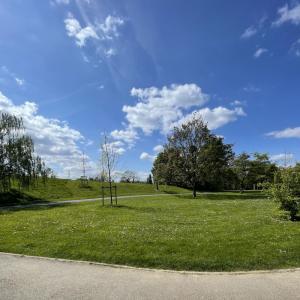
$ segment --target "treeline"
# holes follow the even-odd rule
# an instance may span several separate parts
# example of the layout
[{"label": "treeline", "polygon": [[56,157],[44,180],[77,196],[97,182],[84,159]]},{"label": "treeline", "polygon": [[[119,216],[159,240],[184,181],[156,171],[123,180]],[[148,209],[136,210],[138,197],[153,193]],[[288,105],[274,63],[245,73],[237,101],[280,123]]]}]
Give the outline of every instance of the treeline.
[{"label": "treeline", "polygon": [[[224,143],[223,138],[212,134],[202,119],[194,117],[192,120],[175,128],[169,137],[163,151],[159,154],[154,162],[152,172],[155,182],[159,184],[168,184],[193,189],[195,197],[197,190],[206,190],[210,191],[227,190],[238,190],[262,188],[262,184],[268,182],[273,182],[275,173],[280,169],[275,163],[271,162],[267,153],[255,153],[252,155],[245,153],[236,156],[233,151],[233,145]],[[294,167],[299,171],[300,165]]]},{"label": "treeline", "polygon": [[45,164],[40,157],[34,154],[34,144],[32,138],[24,133],[25,128],[22,119],[12,115],[4,113],[0,113],[0,192],[7,192],[16,187],[20,189],[23,188],[27,188],[33,185],[37,185],[39,177],[45,184],[48,177],[52,175],[51,169],[46,167]]}]

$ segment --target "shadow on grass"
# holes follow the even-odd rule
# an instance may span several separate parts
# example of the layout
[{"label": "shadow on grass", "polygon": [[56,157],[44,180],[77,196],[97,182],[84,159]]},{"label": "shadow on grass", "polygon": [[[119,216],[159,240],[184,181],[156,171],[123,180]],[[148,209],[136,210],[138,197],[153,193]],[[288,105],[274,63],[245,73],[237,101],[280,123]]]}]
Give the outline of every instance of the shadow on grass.
[{"label": "shadow on grass", "polygon": [[46,200],[29,195],[17,190],[12,189],[14,190],[12,190],[8,192],[4,192],[0,193],[0,206],[2,207],[6,206],[19,205],[23,205],[34,204],[43,202],[47,202]]},{"label": "shadow on grass", "polygon": [[196,198],[193,198],[192,195],[175,195],[176,197],[184,199],[195,200],[205,199],[212,200],[256,200],[261,199],[259,200],[267,199],[267,197],[264,193],[260,192],[254,192],[250,191],[252,192],[246,192],[242,193],[236,192],[237,193],[229,192],[218,192],[214,193],[206,192],[198,192]]}]

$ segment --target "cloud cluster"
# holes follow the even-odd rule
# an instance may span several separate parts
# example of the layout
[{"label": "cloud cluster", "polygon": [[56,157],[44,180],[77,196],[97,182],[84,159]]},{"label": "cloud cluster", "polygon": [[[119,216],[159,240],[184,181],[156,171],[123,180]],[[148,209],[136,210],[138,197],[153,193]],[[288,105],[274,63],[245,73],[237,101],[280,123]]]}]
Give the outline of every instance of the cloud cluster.
[{"label": "cloud cluster", "polygon": [[85,46],[86,42],[86,40],[91,38],[98,39],[99,39],[99,37],[96,32],[94,28],[94,27],[89,25],[85,27],[81,27],[81,26],[78,20],[74,18],[72,14],[69,14],[67,18],[64,21],[66,30],[69,37],[74,37],[77,45],[81,47]]},{"label": "cloud cluster", "polygon": [[[8,98],[0,92],[0,112],[6,112],[23,118],[23,121],[26,128],[26,133],[32,137],[34,141],[36,153],[42,157],[48,165],[56,171],[59,176],[67,175],[67,171],[72,171],[72,176],[80,176],[81,165],[82,155],[79,144],[86,141],[79,131],[73,129],[65,122],[54,119],[50,119],[38,114],[38,107],[36,103],[28,101],[21,105],[16,105]],[[87,167],[91,169],[94,168],[94,163],[87,160]]]},{"label": "cloud cluster", "polygon": [[[68,36],[74,38],[76,43],[79,47],[83,47],[86,45],[86,41],[90,39],[103,41],[108,40],[112,40],[120,35],[119,28],[126,22],[121,18],[116,16],[108,15],[105,19],[103,23],[88,24],[87,26],[83,27],[77,19],[70,13],[69,13],[67,18],[64,20],[66,31]],[[110,47],[110,48],[104,50],[105,57],[110,57],[116,55],[116,50]]]},{"label": "cloud cluster", "polygon": [[265,134],[268,136],[270,136],[276,138],[300,138],[300,127],[297,127],[293,128],[287,128],[279,131],[275,131]]},{"label": "cloud cluster", "polygon": [[295,5],[291,7],[287,4],[282,7],[278,9],[278,15],[279,15],[278,19],[274,22],[273,21],[273,26],[279,26],[285,23],[289,22],[295,25],[299,25],[300,23],[300,4],[298,3],[295,4]]},{"label": "cloud cluster", "polygon": [[[241,116],[245,116],[245,113],[241,107],[236,107],[229,109],[221,106],[211,109],[207,107],[190,112],[191,108],[196,108],[202,106],[209,101],[209,96],[203,92],[201,88],[195,84],[174,84],[160,88],[154,87],[142,89],[140,88],[133,88],[130,96],[137,97],[138,101],[135,105],[127,105],[123,106],[123,110],[127,123],[126,128],[122,130],[115,130],[111,132],[111,137],[116,140],[122,141],[131,147],[139,137],[138,131],[142,132],[146,135],[150,135],[154,132],[159,132],[164,135],[168,134],[174,127],[190,120],[193,115],[201,116],[208,125],[209,129],[216,129],[236,120]],[[153,160],[154,156],[145,152],[141,154],[141,159]],[[236,106],[242,102],[235,102]],[[160,151],[158,147],[154,152]]]},{"label": "cloud cluster", "polygon": [[157,130],[164,134],[168,133],[172,127],[172,124],[179,119],[183,117],[185,110],[194,106],[201,106],[208,101],[209,97],[203,93],[200,87],[195,84],[185,84],[181,85],[173,84],[169,87],[165,86],[161,89],[154,87],[143,89],[139,89],[133,88],[131,91],[131,95],[138,98],[138,103],[132,106],[124,105],[123,110],[126,114],[126,118],[131,128],[139,128],[146,134],[150,134],[154,131]]}]

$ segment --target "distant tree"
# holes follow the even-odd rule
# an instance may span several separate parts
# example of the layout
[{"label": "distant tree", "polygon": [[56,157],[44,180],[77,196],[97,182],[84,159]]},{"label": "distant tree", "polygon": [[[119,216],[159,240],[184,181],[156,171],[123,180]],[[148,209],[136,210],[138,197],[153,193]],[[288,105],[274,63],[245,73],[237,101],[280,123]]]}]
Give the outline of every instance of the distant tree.
[{"label": "distant tree", "polygon": [[104,134],[103,140],[101,144],[101,162],[102,168],[101,173],[105,175],[108,181],[110,194],[111,205],[113,204],[113,200],[112,185],[113,180],[112,175],[115,170],[117,162],[118,154],[116,150],[108,139],[109,138],[105,135]]},{"label": "distant tree", "polygon": [[152,176],[150,173],[149,176],[148,176],[146,181],[148,185],[149,184],[153,184],[152,177]]},{"label": "distant tree", "polygon": [[244,152],[243,152],[235,158],[233,166],[233,168],[236,174],[239,181],[239,183],[240,191],[243,192],[246,186],[246,181],[250,170],[251,164],[250,159],[250,155]]},{"label": "distant tree", "polygon": [[129,170],[125,171],[122,175],[120,180],[121,182],[134,183],[138,181],[139,180],[138,177],[137,173],[133,171]]}]

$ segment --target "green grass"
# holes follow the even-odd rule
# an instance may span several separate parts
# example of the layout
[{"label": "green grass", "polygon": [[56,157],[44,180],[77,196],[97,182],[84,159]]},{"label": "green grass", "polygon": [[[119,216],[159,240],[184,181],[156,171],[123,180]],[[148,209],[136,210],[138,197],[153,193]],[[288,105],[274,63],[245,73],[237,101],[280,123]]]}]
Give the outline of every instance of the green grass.
[{"label": "green grass", "polygon": [[[94,198],[101,197],[101,192],[100,188],[102,184],[91,180],[88,187],[81,187],[80,181],[61,179],[49,179],[46,186],[40,182],[37,187],[24,190],[21,192],[14,190],[8,193],[2,194],[0,192],[0,205],[28,204],[36,202],[47,201],[54,201],[75,199]],[[130,183],[116,183],[117,187],[117,192],[119,196],[124,195],[135,195],[167,193],[183,193],[188,191],[181,188],[169,186],[160,186],[160,190],[156,191],[155,187],[151,184],[137,183],[134,184]],[[105,191],[107,197],[109,192],[107,188]],[[106,182],[105,186],[109,186]]]},{"label": "green grass", "polygon": [[223,271],[265,269],[300,267],[300,222],[291,222],[282,218],[274,203],[265,199],[258,193],[211,193],[200,195],[196,200],[186,196],[173,195],[164,197],[143,198],[120,200],[119,207],[102,207],[98,202],[47,208],[43,207],[18,210],[0,211],[0,251],[33,255],[121,264],[144,267],[184,270],[209,271]]}]

